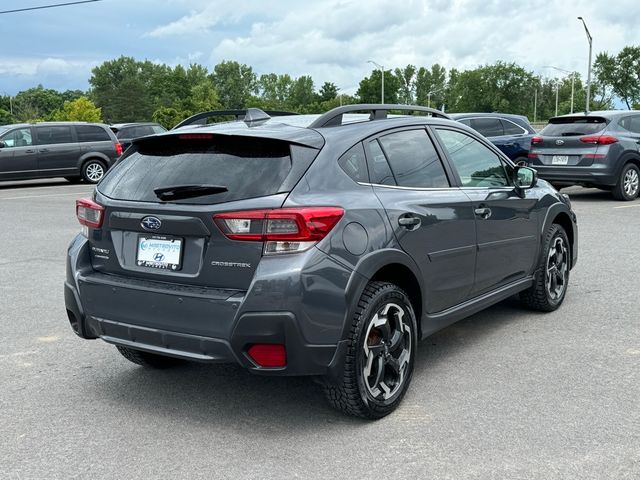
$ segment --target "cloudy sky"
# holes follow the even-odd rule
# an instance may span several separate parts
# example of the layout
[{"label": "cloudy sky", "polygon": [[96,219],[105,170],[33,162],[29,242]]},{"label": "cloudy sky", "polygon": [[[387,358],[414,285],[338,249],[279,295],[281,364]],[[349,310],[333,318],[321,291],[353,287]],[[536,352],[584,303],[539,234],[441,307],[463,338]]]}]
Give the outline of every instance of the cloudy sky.
[{"label": "cloudy sky", "polygon": [[[103,0],[95,3],[19,13],[0,14],[0,94],[11,94],[39,83],[51,89],[87,89],[91,67],[121,55],[171,64],[200,63],[210,67],[223,60],[236,60],[251,65],[258,74],[273,72],[313,76],[317,86],[326,81],[334,81],[344,93],[354,93],[361,78],[373,68],[365,62],[371,58],[389,68],[407,65],[428,66],[435,62],[460,69],[498,61],[516,62],[543,75],[554,76],[554,72],[544,67],[549,64],[586,75],[588,47],[585,33],[576,16],[584,16],[594,39],[594,54],[601,51],[615,53],[626,45],[640,44],[640,31],[637,27],[640,5],[637,0],[324,0]],[[65,0],[0,0],[0,11],[57,3]]]}]

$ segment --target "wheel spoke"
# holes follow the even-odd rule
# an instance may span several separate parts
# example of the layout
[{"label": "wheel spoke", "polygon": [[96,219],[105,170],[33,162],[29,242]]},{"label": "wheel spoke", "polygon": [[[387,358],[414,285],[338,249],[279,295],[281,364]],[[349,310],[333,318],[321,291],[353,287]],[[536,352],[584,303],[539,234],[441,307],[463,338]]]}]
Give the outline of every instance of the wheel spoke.
[{"label": "wheel spoke", "polygon": [[399,330],[395,330],[389,344],[389,352],[394,353],[399,347],[403,346],[404,342],[403,343],[404,337],[404,333]]}]

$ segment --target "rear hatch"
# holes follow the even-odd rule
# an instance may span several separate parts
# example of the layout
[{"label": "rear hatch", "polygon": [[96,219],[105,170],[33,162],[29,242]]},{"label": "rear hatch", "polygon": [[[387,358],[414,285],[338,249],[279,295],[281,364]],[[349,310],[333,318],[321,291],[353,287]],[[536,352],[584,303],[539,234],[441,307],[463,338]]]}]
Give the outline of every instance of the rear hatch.
[{"label": "rear hatch", "polygon": [[574,116],[558,117],[550,119],[549,123],[537,136],[533,137],[529,158],[532,164],[537,164],[553,166],[590,166],[596,158],[603,158],[608,150],[608,145],[616,141],[613,137],[606,135],[608,121],[604,117],[596,116],[582,116]]},{"label": "rear hatch", "polygon": [[[289,192],[300,179],[317,154],[317,149],[268,138],[205,134],[180,134],[168,136],[151,137],[137,142],[133,151],[116,164],[97,188],[95,201],[104,208],[101,227],[88,230],[93,269],[102,273],[193,286],[247,290],[263,253],[263,241],[234,241],[225,230],[227,224],[216,223],[213,216],[228,211],[260,211],[281,207]],[[262,230],[259,219],[228,224],[247,235]]]}]

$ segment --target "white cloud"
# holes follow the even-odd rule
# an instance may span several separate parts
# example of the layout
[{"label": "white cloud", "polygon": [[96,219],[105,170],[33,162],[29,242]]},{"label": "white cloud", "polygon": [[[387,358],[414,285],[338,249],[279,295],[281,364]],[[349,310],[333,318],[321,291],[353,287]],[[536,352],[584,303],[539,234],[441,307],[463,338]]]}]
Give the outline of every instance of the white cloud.
[{"label": "white cloud", "polygon": [[90,71],[95,62],[76,60],[68,60],[60,58],[52,57],[41,59],[27,59],[16,57],[0,57],[0,74],[13,75],[25,75],[29,76],[38,75],[42,76],[51,74],[56,75],[64,75],[78,72],[78,70],[83,70]]}]

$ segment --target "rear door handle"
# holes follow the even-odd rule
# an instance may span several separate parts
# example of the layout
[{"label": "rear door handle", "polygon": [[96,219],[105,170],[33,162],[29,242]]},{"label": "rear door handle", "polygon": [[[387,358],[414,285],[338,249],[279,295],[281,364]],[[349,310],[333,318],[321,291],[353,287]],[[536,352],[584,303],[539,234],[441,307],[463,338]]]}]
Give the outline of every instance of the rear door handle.
[{"label": "rear door handle", "polygon": [[480,208],[475,208],[474,213],[475,211],[475,215],[483,219],[487,219],[490,218],[491,214],[492,213],[490,208],[486,207],[478,207]]},{"label": "rear door handle", "polygon": [[25,153],[32,154],[30,153],[34,153],[37,151],[33,149],[28,149],[30,150],[26,150]]},{"label": "rear door handle", "polygon": [[40,149],[39,152],[44,153],[50,152],[49,151],[49,149],[45,149],[47,148],[43,149]]},{"label": "rear door handle", "polygon": [[398,224],[401,226],[410,230],[413,230],[419,226],[421,222],[420,218],[416,216],[409,214],[405,214],[398,219]]}]

